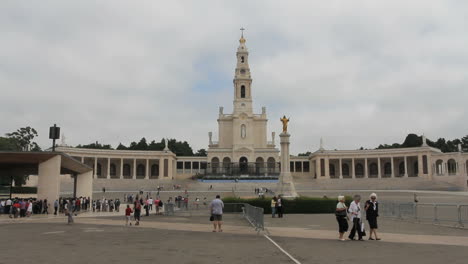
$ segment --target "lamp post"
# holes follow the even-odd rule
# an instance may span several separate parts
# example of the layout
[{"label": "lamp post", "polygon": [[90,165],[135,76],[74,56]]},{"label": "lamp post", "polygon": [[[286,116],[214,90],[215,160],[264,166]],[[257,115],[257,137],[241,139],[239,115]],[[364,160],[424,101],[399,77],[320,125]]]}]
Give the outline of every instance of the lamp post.
[{"label": "lamp post", "polygon": [[55,123],[54,126],[50,127],[49,132],[49,139],[52,139],[53,141],[52,151],[55,152],[55,140],[60,138],[60,127],[57,127]]}]

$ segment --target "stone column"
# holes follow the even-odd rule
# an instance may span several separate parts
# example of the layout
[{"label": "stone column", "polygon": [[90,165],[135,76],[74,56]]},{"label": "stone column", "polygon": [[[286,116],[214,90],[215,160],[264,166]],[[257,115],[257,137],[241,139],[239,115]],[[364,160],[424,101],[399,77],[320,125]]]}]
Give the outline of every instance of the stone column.
[{"label": "stone column", "polygon": [[369,178],[368,169],[368,161],[366,157],[365,159],[365,165],[364,176],[365,178]]},{"label": "stone column", "polygon": [[394,160],[392,156],[391,159],[391,178],[394,178],[395,177],[394,168]]},{"label": "stone column", "polygon": [[110,179],[110,158],[108,158],[107,161],[107,179]]},{"label": "stone column", "polygon": [[137,162],[136,164],[136,159],[133,159],[133,173],[132,178],[135,179],[136,179],[136,170],[137,172],[136,168]]},{"label": "stone column", "polygon": [[381,169],[381,161],[379,156],[378,158],[378,178],[382,178]]},{"label": "stone column", "polygon": [[321,158],[317,157],[316,160],[316,168],[315,166],[316,171],[317,179],[320,179],[321,177]]},{"label": "stone column", "polygon": [[329,157],[326,157],[325,160],[325,177],[326,179],[330,179],[330,174],[329,167],[330,169],[329,161]]},{"label": "stone column", "polygon": [[76,196],[78,197],[82,196],[83,197],[90,197],[91,201],[92,199],[92,194],[93,184],[92,175],[92,171],[90,171],[83,173],[76,176],[77,177],[76,184]]},{"label": "stone column", "polygon": [[287,132],[280,133],[281,155],[281,172],[279,178],[278,185],[277,183],[276,193],[282,195],[290,197],[297,197],[297,193],[295,188],[290,170],[290,156],[289,152],[290,136]]},{"label": "stone column", "polygon": [[353,179],[357,178],[356,177],[355,172],[355,161],[353,157],[352,160],[352,170],[351,174]]},{"label": "stone column", "polygon": [[38,185],[37,196],[38,200],[42,200],[46,199],[51,206],[49,206],[49,213],[51,213],[51,209],[53,209],[53,204],[55,200],[59,198],[60,190],[60,181],[61,159],[61,155],[57,155],[39,164],[38,169]]},{"label": "stone column", "polygon": [[84,157],[82,155],[81,159],[81,163],[84,163]]},{"label": "stone column", "polygon": [[339,158],[339,169],[338,167],[339,174],[338,174],[340,179],[343,179],[342,170],[342,160],[343,159]]},{"label": "stone column", "polygon": [[120,179],[123,179],[123,167],[124,161],[122,157],[120,160]]},{"label": "stone column", "polygon": [[[93,177],[96,178],[97,178],[97,157],[95,157],[94,160],[94,173]],[[102,174],[102,171],[101,172]]]},{"label": "stone column", "polygon": [[172,179],[174,175],[173,174],[173,168],[172,163],[173,165],[172,159],[168,159],[168,165],[167,163],[168,169],[168,175],[169,179]]},{"label": "stone column", "polygon": [[407,156],[404,156],[404,161],[405,173],[404,177],[408,177],[408,169]]},{"label": "stone column", "polygon": [[149,159],[146,159],[146,168],[145,166],[146,170],[145,175],[145,179],[149,179]]},{"label": "stone column", "polygon": [[419,154],[418,157],[418,175],[416,176],[420,177],[424,175],[423,164],[423,158],[421,154]]},{"label": "stone column", "polygon": [[161,158],[159,160],[159,179],[163,178],[164,176],[164,164],[163,160],[165,159]]}]

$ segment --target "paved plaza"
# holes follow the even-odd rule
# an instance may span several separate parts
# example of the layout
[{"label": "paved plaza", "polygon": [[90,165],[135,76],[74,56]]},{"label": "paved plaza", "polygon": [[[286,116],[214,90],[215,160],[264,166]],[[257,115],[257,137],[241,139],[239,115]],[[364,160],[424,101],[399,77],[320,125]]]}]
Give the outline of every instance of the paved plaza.
[{"label": "paved plaza", "polygon": [[388,219],[379,219],[381,241],[348,241],[342,242],[337,240],[337,226],[334,215],[287,215],[282,219],[273,219],[265,215],[266,232],[256,232],[242,216],[237,214],[228,214],[224,216],[225,224],[223,233],[212,233],[207,213],[203,210],[172,216],[155,216],[143,217],[140,226],[125,227],[123,213],[84,213],[75,218],[75,224],[66,225],[66,218],[62,216],[35,216],[25,219],[9,219],[2,215],[0,219],[0,231],[4,240],[0,256],[0,263],[202,263],[386,263],[466,263],[468,244],[468,230],[399,221]]}]

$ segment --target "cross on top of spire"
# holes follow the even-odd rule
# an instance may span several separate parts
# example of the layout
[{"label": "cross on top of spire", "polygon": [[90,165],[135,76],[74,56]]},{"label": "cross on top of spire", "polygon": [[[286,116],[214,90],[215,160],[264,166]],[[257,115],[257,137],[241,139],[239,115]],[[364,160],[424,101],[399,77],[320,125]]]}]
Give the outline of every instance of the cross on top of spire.
[{"label": "cross on top of spire", "polygon": [[247,41],[244,39],[243,32],[243,31],[246,29],[242,27],[240,28],[241,32],[241,37],[239,41],[242,45],[243,44]]}]

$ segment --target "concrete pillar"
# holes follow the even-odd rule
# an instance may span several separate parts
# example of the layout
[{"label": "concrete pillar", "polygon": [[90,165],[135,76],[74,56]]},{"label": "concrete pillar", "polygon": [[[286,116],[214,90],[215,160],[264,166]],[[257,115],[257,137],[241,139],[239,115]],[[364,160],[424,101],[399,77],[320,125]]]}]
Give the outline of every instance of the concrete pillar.
[{"label": "concrete pillar", "polygon": [[368,169],[368,161],[366,157],[365,159],[365,165],[364,176],[365,178],[369,178]]},{"label": "concrete pillar", "polygon": [[52,213],[53,205],[54,201],[59,198],[60,190],[60,181],[61,159],[61,155],[56,155],[50,159],[39,164],[38,173],[38,184],[37,199],[42,200],[47,199],[48,204],[50,204],[49,209],[49,213]]},{"label": "concrete pillar", "polygon": [[321,160],[318,156],[318,158],[316,158],[316,168],[315,166],[316,171],[317,179],[320,179],[321,175]]},{"label": "concrete pillar", "polygon": [[107,179],[110,179],[110,158],[108,158],[107,161]]},{"label": "concrete pillar", "polygon": [[132,178],[135,179],[136,179],[136,159],[133,159],[133,173]]},{"label": "concrete pillar", "polygon": [[392,156],[391,159],[391,178],[394,178],[395,177],[394,168],[394,160]]},{"label": "concrete pillar", "polygon": [[81,163],[84,163],[84,157],[82,155],[81,159]]},{"label": "concrete pillar", "polygon": [[167,163],[168,169],[168,176],[171,180],[172,179],[174,175],[173,176],[173,172],[172,159],[168,159]]},{"label": "concrete pillar", "polygon": [[420,177],[424,175],[423,164],[423,158],[421,154],[419,155],[418,156],[418,177]]},{"label": "concrete pillar", "polygon": [[92,175],[92,171],[90,171],[77,175],[76,186],[76,196],[78,197],[82,196],[83,197],[90,197],[91,201],[92,199],[92,194],[93,184]]},{"label": "concrete pillar", "polygon": [[404,161],[405,173],[404,177],[408,177],[408,169],[407,156],[404,156]]},{"label": "concrete pillar", "polygon": [[381,169],[381,161],[379,156],[378,158],[378,178],[382,178]]},{"label": "concrete pillar", "polygon": [[292,179],[292,175],[290,169],[290,155],[289,151],[290,139],[290,135],[286,132],[280,133],[281,156],[281,172],[279,178],[278,185],[277,183],[276,193],[292,197],[297,197],[297,193]]},{"label": "concrete pillar", "polygon": [[339,161],[339,165],[338,172],[339,174],[338,175],[340,179],[343,179],[342,170],[342,160],[340,157]]},{"label": "concrete pillar", "polygon": [[146,165],[145,170],[146,168],[145,175],[145,179],[149,179],[149,159],[146,159]]},{"label": "concrete pillar", "polygon": [[93,158],[95,159],[94,162],[94,176],[92,177],[97,178],[97,157]]},{"label": "concrete pillar", "polygon": [[355,161],[353,157],[352,160],[352,170],[351,174],[353,179],[357,178],[356,177],[355,172]]},{"label": "concrete pillar", "polygon": [[122,157],[120,160],[120,179],[123,179],[123,167],[124,161]]},{"label": "concrete pillar", "polygon": [[325,160],[325,178],[328,179],[330,178],[330,173],[329,169],[330,169],[329,161],[329,157],[326,157]]},{"label": "concrete pillar", "polygon": [[159,177],[160,179],[164,177],[164,163],[162,158],[160,158],[159,161]]}]

